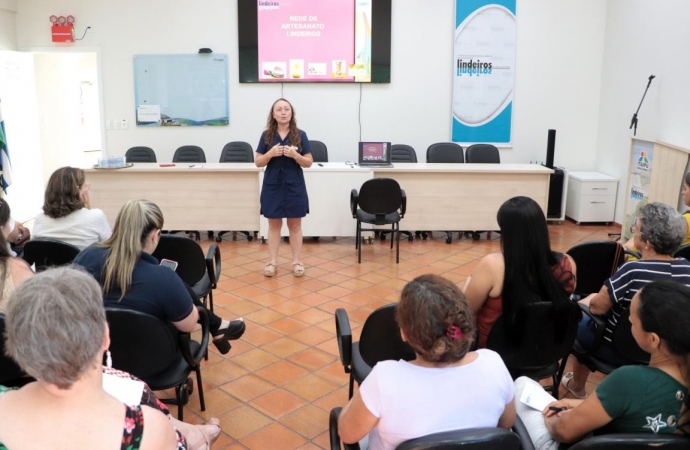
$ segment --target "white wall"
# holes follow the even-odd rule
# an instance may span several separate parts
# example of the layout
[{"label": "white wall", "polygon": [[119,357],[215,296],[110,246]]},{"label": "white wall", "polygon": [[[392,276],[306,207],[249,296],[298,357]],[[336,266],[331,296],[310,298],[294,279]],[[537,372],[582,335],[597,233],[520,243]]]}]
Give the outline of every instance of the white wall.
[{"label": "white wall", "polygon": [[[52,0],[21,0],[17,17],[18,44],[21,49],[51,46],[47,17],[53,14],[73,14],[76,19],[76,33],[79,37],[87,25],[92,27],[83,41],[71,45],[100,46],[102,59],[105,118],[135,120],[132,56],[136,54],[176,53],[195,53],[200,47],[210,47],[217,53],[229,53],[230,69],[230,127],[155,129],[130,126],[129,130],[110,130],[105,133],[108,154],[122,154],[132,145],[150,145],[157,151],[160,160],[170,159],[175,148],[184,144],[196,144],[205,148],[209,160],[216,160],[223,145],[230,140],[245,140],[256,146],[271,104],[280,94],[280,85],[240,85],[237,80],[237,0],[208,0],[204,2],[189,2],[177,0],[102,0],[98,1],[64,0],[57,7]],[[556,163],[572,169],[593,169],[601,77],[592,68],[601,65],[604,37],[605,2],[598,0],[518,0],[517,73],[514,113],[514,149],[502,151],[505,162],[525,162],[545,159],[546,133],[548,128],[558,129]],[[454,0],[394,0],[393,5],[392,84],[362,86],[362,138],[387,140],[413,145],[422,159],[429,144],[449,140],[452,73],[452,44],[454,28]],[[358,113],[359,85],[286,85],[283,94],[294,103],[299,125],[313,138],[326,142],[332,160],[354,159],[359,138]]]},{"label": "white wall", "polygon": [[[633,114],[637,108],[650,75],[656,74],[639,114],[638,137],[661,140],[681,147],[690,148],[690,90],[688,80],[690,69],[690,53],[687,46],[690,41],[690,29],[686,23],[690,13],[690,2],[683,0],[669,0],[653,2],[646,0],[608,0],[604,57],[602,68],[601,102],[597,144],[597,169],[620,178],[615,221],[622,223],[624,210],[627,169],[632,131],[628,129]],[[682,182],[678,179],[679,191]]]},{"label": "white wall", "polygon": [[17,50],[17,44],[16,25],[15,20],[17,8],[17,0],[0,0],[0,50]]}]

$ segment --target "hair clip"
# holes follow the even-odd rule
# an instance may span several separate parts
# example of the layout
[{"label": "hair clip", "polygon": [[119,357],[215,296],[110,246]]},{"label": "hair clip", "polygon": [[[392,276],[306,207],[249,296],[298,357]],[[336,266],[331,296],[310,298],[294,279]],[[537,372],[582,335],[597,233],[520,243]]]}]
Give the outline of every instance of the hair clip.
[{"label": "hair clip", "polygon": [[464,337],[464,333],[460,330],[460,328],[454,325],[451,325],[447,327],[446,331],[446,335],[448,338],[456,340]]}]

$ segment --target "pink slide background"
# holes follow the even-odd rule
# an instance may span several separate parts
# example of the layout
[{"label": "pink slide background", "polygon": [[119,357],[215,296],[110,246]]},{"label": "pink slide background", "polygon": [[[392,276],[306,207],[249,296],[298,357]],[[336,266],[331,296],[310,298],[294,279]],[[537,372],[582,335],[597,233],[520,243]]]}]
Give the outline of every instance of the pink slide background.
[{"label": "pink slide background", "polygon": [[[277,9],[263,9],[259,1],[258,24],[259,48],[258,52],[259,68],[259,78],[263,81],[315,81],[319,80],[338,81],[352,81],[354,77],[347,77],[347,65],[354,63],[354,36],[355,2],[351,0],[274,0],[269,3],[278,3]],[[283,79],[264,75],[264,63],[284,63],[285,75]],[[318,23],[324,25],[324,29],[282,29],[282,24],[304,24]],[[299,79],[291,78],[290,60],[303,60],[302,75]],[[336,59],[345,62],[340,65],[346,78],[333,79],[333,63]],[[322,63],[326,74],[318,75],[309,73],[310,63]],[[321,36],[287,36],[290,31],[320,31]],[[315,16],[319,19],[315,21],[290,21],[290,16]],[[277,65],[271,64],[267,68],[272,69]]]}]

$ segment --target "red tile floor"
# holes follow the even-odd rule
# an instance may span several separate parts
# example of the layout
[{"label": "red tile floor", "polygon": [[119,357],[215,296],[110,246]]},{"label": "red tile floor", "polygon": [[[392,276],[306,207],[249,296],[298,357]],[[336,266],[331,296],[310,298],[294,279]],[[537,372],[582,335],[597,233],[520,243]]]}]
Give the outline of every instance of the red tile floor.
[{"label": "red tile floor", "polygon": [[[244,316],[248,329],[241,340],[235,341],[229,355],[221,356],[211,345],[208,361],[203,363],[202,373],[207,409],[201,413],[196,391],[185,408],[185,421],[196,422],[215,416],[221,420],[223,432],[213,449],[307,450],[328,448],[328,413],[332,407],[346,404],[348,378],[339,361],[333,314],[336,308],[343,307],[348,311],[355,341],[366,317],[377,307],[395,301],[406,282],[421,274],[438,273],[461,285],[482,256],[499,250],[499,234],[493,233],[491,240],[457,239],[457,233],[451,245],[445,244],[445,233],[437,232],[427,240],[400,241],[400,264],[395,264],[395,256],[387,241],[362,246],[362,264],[357,264],[353,238],[305,238],[302,259],[306,267],[306,277],[296,279],[291,272],[291,253],[288,244],[282,242],[276,278],[265,278],[262,273],[269,249],[258,241],[228,240],[229,235],[219,244],[222,254],[222,275],[214,296],[215,311],[222,316],[230,318]],[[620,228],[601,226],[578,226],[570,222],[548,226],[554,250],[563,251],[580,242],[609,239],[608,232],[618,232]],[[603,378],[594,374],[589,379],[588,392]],[[212,241],[202,239],[201,246],[206,248]]]}]

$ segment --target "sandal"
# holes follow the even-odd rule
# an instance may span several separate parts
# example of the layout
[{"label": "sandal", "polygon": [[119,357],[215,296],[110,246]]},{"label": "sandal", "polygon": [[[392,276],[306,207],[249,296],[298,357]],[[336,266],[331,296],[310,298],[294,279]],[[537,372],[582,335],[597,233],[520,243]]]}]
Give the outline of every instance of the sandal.
[{"label": "sandal", "polygon": [[561,383],[575,398],[580,399],[585,399],[587,398],[587,394],[583,395],[580,395],[576,393],[573,389],[569,387],[569,382],[572,380],[573,376],[573,372],[567,372],[562,376]]},{"label": "sandal", "polygon": [[295,262],[297,263],[293,263],[293,275],[296,277],[303,277],[305,274],[305,270],[304,265],[300,262]]},{"label": "sandal", "polygon": [[277,267],[275,263],[270,262],[265,264],[264,271],[264,276],[268,277],[272,277],[275,276]]},{"label": "sandal", "polygon": [[[217,440],[221,433],[220,420],[214,417],[209,420],[204,424],[197,425],[197,428],[200,432],[203,438],[194,444],[187,448],[191,450],[211,450],[212,444]],[[214,425],[218,430],[214,433],[208,433],[206,426],[208,425]]]}]

